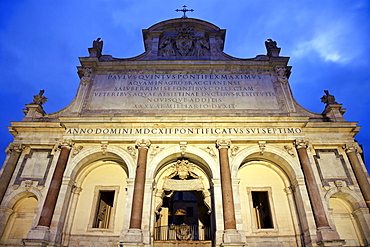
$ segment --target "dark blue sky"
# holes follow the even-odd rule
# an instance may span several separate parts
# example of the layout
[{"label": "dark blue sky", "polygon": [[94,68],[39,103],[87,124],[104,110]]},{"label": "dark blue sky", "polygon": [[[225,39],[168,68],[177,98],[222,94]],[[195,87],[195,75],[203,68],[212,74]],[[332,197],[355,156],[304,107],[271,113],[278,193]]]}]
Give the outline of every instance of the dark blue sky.
[{"label": "dark blue sky", "polygon": [[281,48],[281,55],[291,57],[289,64],[294,67],[289,81],[296,101],[310,111],[321,113],[324,109],[324,104],[319,100],[324,94],[323,90],[328,90],[347,111],[344,116],[349,121],[358,121],[362,128],[356,139],[363,145],[367,163],[370,164],[370,119],[368,107],[370,107],[370,8],[368,0],[328,0],[324,1],[312,0],[293,1],[289,0],[270,0],[259,1],[233,0],[229,1],[211,0],[194,1],[144,0],[137,1],[129,0],[1,0],[0,31],[0,58],[1,86],[0,95],[2,115],[0,122],[0,164],[6,158],[3,151],[12,139],[7,129],[9,122],[22,120],[24,105],[31,102],[34,95],[44,88],[48,102],[43,106],[47,113],[56,112],[67,106],[74,98],[79,82],[76,68],[79,64],[78,57],[88,56],[87,48],[91,47],[91,42],[100,36],[104,41],[103,54],[109,54],[119,58],[126,58],[136,56],[144,51],[141,30],[163,20],[181,17],[182,13],[173,11],[185,5],[196,10],[187,16],[208,21],[226,30],[225,52],[238,58],[248,58],[265,53],[264,41],[268,38],[276,40]]}]

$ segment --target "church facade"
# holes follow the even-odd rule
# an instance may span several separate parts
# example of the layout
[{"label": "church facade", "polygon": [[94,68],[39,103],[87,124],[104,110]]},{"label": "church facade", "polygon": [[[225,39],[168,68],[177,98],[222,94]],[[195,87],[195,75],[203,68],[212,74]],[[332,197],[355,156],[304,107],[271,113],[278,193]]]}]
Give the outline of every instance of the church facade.
[{"label": "church facade", "polygon": [[313,113],[303,108],[294,100],[289,83],[290,69],[287,57],[280,56],[280,50],[275,41],[269,39],[265,43],[267,54],[248,59],[235,58],[224,53],[225,30],[205,21],[189,18],[181,18],[163,21],[143,30],[145,53],[132,58],[122,59],[103,54],[103,40],[94,40],[88,57],[81,57],[78,72],[80,83],[74,100],[69,106],[55,113],[48,114],[42,109],[46,99],[42,90],[26,108],[24,120],[11,123],[9,130],[15,138],[6,150],[8,154],[1,171],[0,198],[0,246],[257,246],[370,246],[370,188],[367,172],[361,157],[361,149],[354,139],[359,130],[356,122],[347,122],[343,117],[345,110],[327,90],[321,99],[325,106],[323,113]]}]

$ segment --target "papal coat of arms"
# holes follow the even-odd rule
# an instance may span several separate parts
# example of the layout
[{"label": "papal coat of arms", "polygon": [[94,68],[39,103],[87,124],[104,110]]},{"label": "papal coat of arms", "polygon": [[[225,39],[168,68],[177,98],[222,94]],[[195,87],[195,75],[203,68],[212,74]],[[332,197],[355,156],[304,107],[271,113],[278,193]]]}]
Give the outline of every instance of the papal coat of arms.
[{"label": "papal coat of arms", "polygon": [[176,28],[176,34],[178,35],[176,39],[176,47],[181,55],[184,56],[186,56],[189,52],[191,49],[193,45],[192,35],[194,34],[193,27],[188,27],[184,24],[180,27]]},{"label": "papal coat of arms", "polygon": [[162,56],[167,57],[171,56],[175,56],[178,54],[182,56],[204,56],[205,54],[204,52],[210,48],[209,43],[207,39],[201,36],[194,36],[194,27],[188,27],[185,23],[181,27],[177,27],[175,31],[175,36],[166,36],[162,37],[160,41],[159,48],[161,51]]}]

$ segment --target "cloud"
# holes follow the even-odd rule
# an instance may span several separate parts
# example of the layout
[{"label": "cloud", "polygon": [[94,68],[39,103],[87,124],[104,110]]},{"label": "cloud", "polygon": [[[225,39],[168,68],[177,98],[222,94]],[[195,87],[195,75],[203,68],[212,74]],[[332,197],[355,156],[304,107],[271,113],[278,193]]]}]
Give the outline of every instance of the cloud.
[{"label": "cloud", "polygon": [[[342,11],[336,10],[329,12],[322,12],[313,17],[310,21],[305,23],[303,32],[300,30],[301,32],[295,42],[292,55],[298,57],[306,57],[316,55],[326,62],[332,62],[340,64],[359,63],[363,60],[363,54],[368,53],[368,47],[365,43],[369,36],[368,30],[369,26],[367,19],[360,9],[356,8],[352,8],[352,10],[346,13]],[[304,30],[308,30],[306,34]]]},{"label": "cloud", "polygon": [[336,35],[331,34],[327,33],[316,34],[310,41],[299,43],[293,51],[293,56],[300,57],[308,56],[314,53],[318,54],[324,61],[329,62],[346,63],[350,58],[343,53],[338,45],[338,39],[335,38]]}]

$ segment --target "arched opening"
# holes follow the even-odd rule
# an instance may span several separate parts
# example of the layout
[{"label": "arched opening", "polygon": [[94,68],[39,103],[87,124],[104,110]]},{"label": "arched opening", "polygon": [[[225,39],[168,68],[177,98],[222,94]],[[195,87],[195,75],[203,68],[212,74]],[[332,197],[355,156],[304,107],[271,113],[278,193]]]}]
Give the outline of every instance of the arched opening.
[{"label": "arched opening", "polygon": [[288,178],[282,169],[272,162],[265,160],[247,160],[239,169],[237,176],[240,180],[239,186],[239,190],[241,210],[241,214],[243,225],[243,229],[252,243],[255,240],[260,242],[262,237],[266,245],[271,244],[275,241],[274,238],[278,238],[283,242],[290,246],[296,245],[299,241],[300,232],[295,229],[295,222],[297,222],[297,215],[293,197]]},{"label": "arched opening", "polygon": [[200,166],[195,164],[184,158],[179,158],[176,162],[172,162],[162,167],[156,177],[157,187],[155,205],[156,207],[154,231],[154,238],[155,244],[161,242],[161,246],[166,246],[165,242],[182,241],[204,241],[201,246],[207,246],[211,244],[212,236],[212,222],[211,189],[208,177],[204,171]]},{"label": "arched opening", "polygon": [[363,234],[360,227],[358,222],[354,216],[353,212],[351,205],[347,201],[337,197],[331,197],[329,200],[329,206],[332,211],[332,216],[335,226],[335,227],[339,234],[341,239],[345,240],[345,246],[367,246],[363,239]]},{"label": "arched opening", "polygon": [[36,210],[38,205],[38,202],[35,196],[29,196],[19,200],[13,207],[13,211],[9,218],[3,235],[0,242],[1,244],[9,246],[23,246],[22,239],[26,238],[27,234],[31,228],[34,219],[36,214]]},{"label": "arched opening", "polygon": [[98,243],[105,240],[101,237],[105,236],[108,241],[118,241],[125,215],[126,210],[122,210],[126,207],[127,173],[127,168],[123,162],[117,159],[112,159],[108,156],[103,156],[104,158],[82,166],[76,177],[76,186],[70,203],[69,214],[70,228],[66,230],[66,234],[63,243],[70,246],[79,245],[87,245],[92,242]]}]

